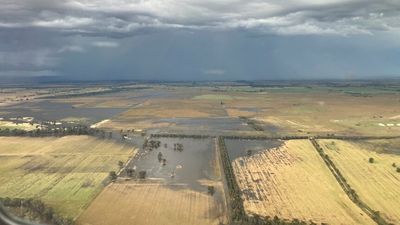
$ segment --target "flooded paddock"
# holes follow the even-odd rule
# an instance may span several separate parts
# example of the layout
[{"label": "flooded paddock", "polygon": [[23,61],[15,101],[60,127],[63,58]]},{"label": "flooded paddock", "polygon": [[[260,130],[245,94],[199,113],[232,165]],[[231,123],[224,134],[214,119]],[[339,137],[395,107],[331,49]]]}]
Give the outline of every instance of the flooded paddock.
[{"label": "flooded paddock", "polygon": [[[161,180],[168,184],[185,184],[189,187],[196,190],[200,189],[204,191],[204,185],[200,184],[202,180],[212,180],[216,179],[215,168],[216,161],[215,156],[215,147],[213,139],[171,138],[153,138],[150,140],[160,141],[160,147],[151,149],[144,149],[138,153],[140,155],[127,166],[133,168],[138,172],[141,171],[146,171],[146,178],[151,179],[156,179]],[[177,146],[182,145],[181,149],[177,148]]]},{"label": "flooded paddock", "polygon": [[[81,224],[98,224],[97,218],[90,215],[107,215],[99,220],[110,220],[109,224],[205,224],[215,225],[227,223],[227,204],[225,198],[225,192],[222,181],[218,158],[216,156],[215,140],[211,138],[200,139],[190,138],[147,138],[142,148],[128,164],[118,181],[109,185],[89,207],[87,211],[80,217]],[[128,169],[135,169],[133,179],[126,179]],[[121,214],[121,208],[125,216],[112,217]],[[129,134],[127,141],[132,141]],[[144,178],[140,175],[145,170]],[[108,204],[111,197],[112,205]],[[107,207],[102,206],[107,202]],[[121,219],[125,222],[118,223]],[[129,216],[136,212],[135,216]],[[119,203],[114,205],[115,201]]]},{"label": "flooded paddock", "polygon": [[0,117],[6,118],[27,117],[33,117],[37,121],[58,121],[70,118],[80,118],[84,122],[88,124],[97,122],[105,119],[110,118],[126,110],[121,108],[95,108],[75,107],[69,103],[63,103],[57,102],[50,100],[45,100],[43,101],[30,102],[4,107],[1,108]]},{"label": "flooded paddock", "polygon": [[240,157],[247,156],[249,153],[252,154],[268,149],[275,148],[281,146],[283,142],[279,140],[256,140],[234,139],[225,139],[225,143],[227,148],[230,159],[232,161]]},{"label": "flooded paddock", "polygon": [[[217,135],[223,133],[228,133],[234,131],[250,131],[254,130],[241,120],[237,118],[221,117],[212,118],[176,118],[160,119],[155,122],[158,123],[168,123],[173,124],[165,130],[171,133],[175,132],[178,133],[184,133],[188,131],[192,134],[200,134]],[[151,131],[155,133],[160,132],[164,132],[163,129],[155,129]]]}]

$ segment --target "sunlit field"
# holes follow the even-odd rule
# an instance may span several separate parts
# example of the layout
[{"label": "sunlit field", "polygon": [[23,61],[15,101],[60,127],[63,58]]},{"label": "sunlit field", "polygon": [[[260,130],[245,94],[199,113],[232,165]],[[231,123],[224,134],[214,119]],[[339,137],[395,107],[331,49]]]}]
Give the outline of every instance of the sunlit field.
[{"label": "sunlit field", "polygon": [[303,221],[312,221],[316,223],[339,224],[374,224],[372,220],[357,207],[354,203],[350,201],[311,144],[308,140],[293,140],[291,141],[286,141],[281,147],[263,150],[251,156],[247,156],[238,158],[233,161],[233,166],[237,181],[243,193],[245,213],[266,216],[272,218],[276,216],[284,220],[290,220],[297,219]]},{"label": "sunlit field", "polygon": [[107,182],[109,171],[118,171],[118,161],[125,161],[137,151],[130,146],[102,140],[86,136],[66,136],[68,137],[56,138],[0,137],[0,196],[14,198],[37,198],[54,208],[54,210],[62,216],[74,218],[80,214],[103,187]]},{"label": "sunlit field", "polygon": [[326,152],[341,171],[348,182],[356,191],[362,200],[366,202],[370,207],[377,211],[386,219],[391,223],[396,224],[400,222],[400,192],[399,188],[400,182],[400,156],[396,154],[378,153],[361,145],[356,142],[343,141],[339,140],[319,140]]}]

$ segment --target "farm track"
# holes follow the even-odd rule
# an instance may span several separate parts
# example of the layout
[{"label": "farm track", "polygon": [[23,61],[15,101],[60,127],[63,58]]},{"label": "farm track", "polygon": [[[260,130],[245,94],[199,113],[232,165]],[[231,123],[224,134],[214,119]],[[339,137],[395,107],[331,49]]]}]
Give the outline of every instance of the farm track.
[{"label": "farm track", "polygon": [[362,210],[373,220],[379,225],[390,225],[380,216],[379,212],[376,211],[369,207],[366,203],[361,200],[357,194],[354,189],[351,188],[351,187],[338,169],[333,162],[329,157],[324,151],[323,149],[314,138],[310,138],[310,140],[312,144],[321,157],[340,185],[344,191],[350,199],[352,201]]}]

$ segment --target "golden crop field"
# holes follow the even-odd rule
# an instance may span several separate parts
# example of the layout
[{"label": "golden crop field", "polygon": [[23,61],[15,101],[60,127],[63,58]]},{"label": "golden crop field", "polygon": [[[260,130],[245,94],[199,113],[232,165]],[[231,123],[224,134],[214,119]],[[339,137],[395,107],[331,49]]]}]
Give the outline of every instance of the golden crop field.
[{"label": "golden crop field", "polygon": [[93,202],[89,207],[77,220],[77,224],[82,225],[107,225],[111,224],[115,225],[136,224],[157,225],[161,224],[166,225],[185,225],[189,224],[198,225],[216,225],[220,222],[226,222],[225,213],[223,203],[215,201],[214,198],[206,193],[194,191],[179,185],[167,185],[152,183],[124,182],[126,183],[114,183],[106,187],[103,191]]},{"label": "golden crop field", "polygon": [[297,219],[304,221],[312,221],[317,223],[340,224],[374,224],[372,220],[352,202],[341,188],[312,145],[308,140],[291,140],[286,142],[279,148],[268,149],[250,156],[238,158],[233,161],[233,167],[239,186],[243,192],[244,203],[245,211],[249,214],[255,214],[272,217],[277,216],[280,218],[288,220]]},{"label": "golden crop field", "polygon": [[118,161],[126,161],[137,151],[130,146],[122,145],[110,140],[103,140],[92,137],[84,136],[66,136],[68,137],[56,138],[51,137],[43,138],[15,137],[0,137],[0,196],[14,198],[39,198],[62,215],[73,218],[77,216],[91,201],[104,186],[103,183],[108,176],[109,172],[113,170],[118,170]]},{"label": "golden crop field", "polygon": [[[338,140],[320,140],[318,141],[343,175],[347,181],[365,203],[374,210],[379,211],[382,216],[389,222],[395,224],[400,224],[400,173],[396,171],[396,167],[400,167],[400,155],[392,154],[378,153],[369,149],[362,145],[353,142]],[[368,158],[373,158],[374,162],[370,163]]]}]

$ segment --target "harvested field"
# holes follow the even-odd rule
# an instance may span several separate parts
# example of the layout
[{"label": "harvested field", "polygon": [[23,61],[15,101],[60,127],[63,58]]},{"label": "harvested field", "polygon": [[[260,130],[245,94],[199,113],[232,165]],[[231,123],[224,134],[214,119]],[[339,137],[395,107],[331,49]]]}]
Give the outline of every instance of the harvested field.
[{"label": "harvested field", "polygon": [[132,147],[126,145],[122,145],[109,140],[102,140],[86,136],[69,136],[61,138],[38,138],[16,137],[0,137],[0,197],[23,198],[39,198],[47,204],[55,209],[56,212],[64,216],[74,218],[83,210],[103,187],[110,171],[114,170],[118,170],[118,161],[125,161],[136,152]]},{"label": "harvested field", "polygon": [[214,198],[206,193],[198,192],[182,187],[171,185],[166,185],[146,183],[114,183],[106,188],[89,207],[78,219],[78,224],[83,225],[123,225],[127,224],[148,225],[157,225],[161,224],[166,225],[185,225],[189,224],[198,225],[202,224],[207,225],[217,224],[225,219],[224,212],[224,206],[215,201]]},{"label": "harvested field", "polygon": [[[400,224],[400,173],[396,171],[396,167],[400,167],[400,156],[395,154],[378,153],[367,148],[366,146],[359,143],[339,140],[318,140],[321,146],[342,173],[344,177],[350,185],[367,205],[373,209],[380,212],[380,215],[390,223],[396,224]],[[368,162],[370,158],[374,159],[373,163]],[[385,140],[381,140],[380,144]]]},{"label": "harvested field", "polygon": [[297,219],[304,221],[312,221],[317,223],[340,224],[373,224],[373,221],[351,201],[343,191],[312,145],[308,140],[292,140],[284,142],[281,147],[265,150],[253,155],[235,159],[232,163],[238,184],[243,193],[245,211],[249,214],[256,214],[272,218],[276,216],[282,219],[288,220]]}]

